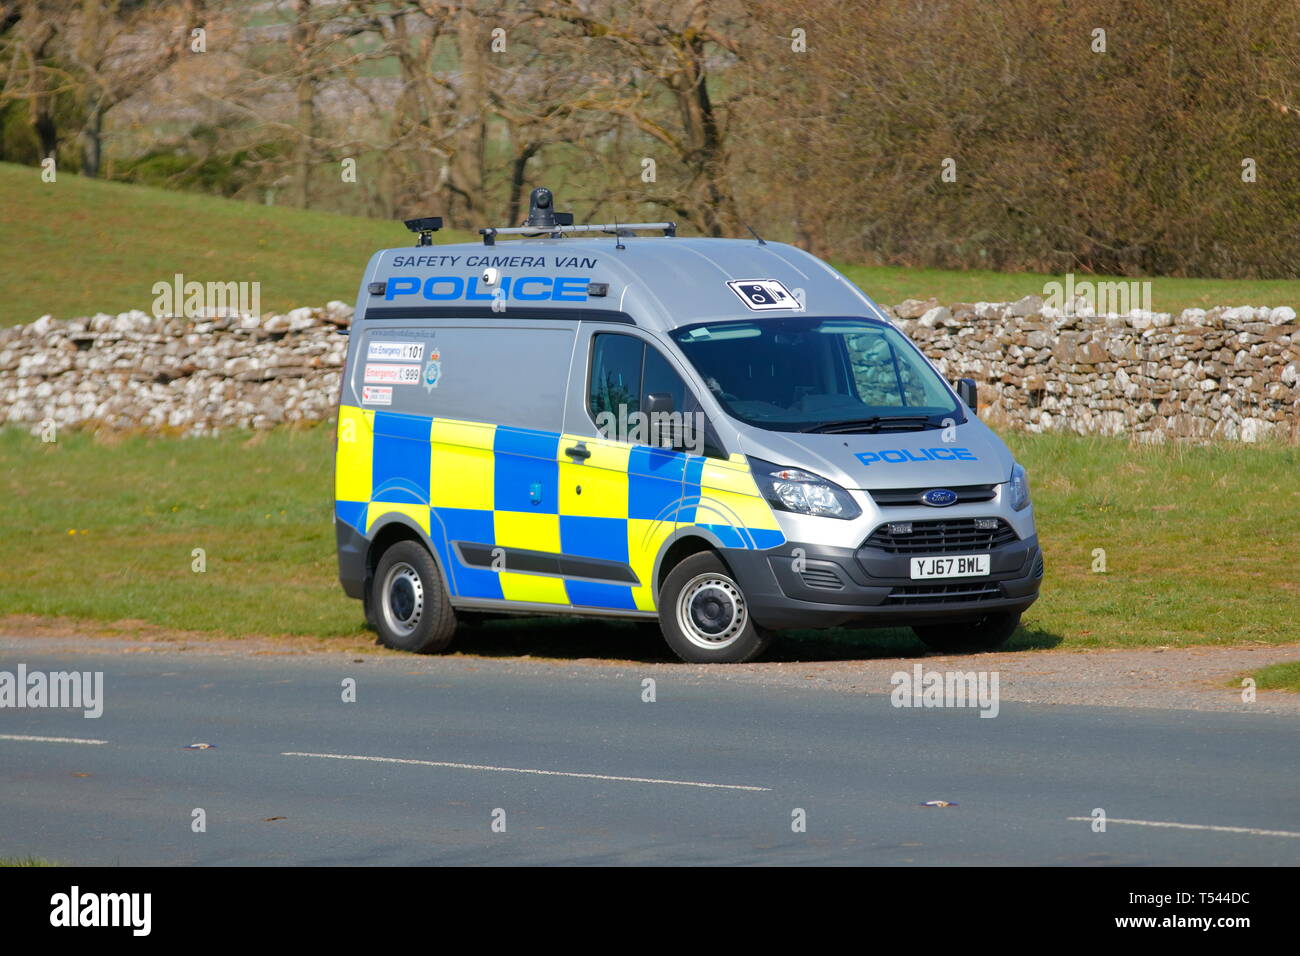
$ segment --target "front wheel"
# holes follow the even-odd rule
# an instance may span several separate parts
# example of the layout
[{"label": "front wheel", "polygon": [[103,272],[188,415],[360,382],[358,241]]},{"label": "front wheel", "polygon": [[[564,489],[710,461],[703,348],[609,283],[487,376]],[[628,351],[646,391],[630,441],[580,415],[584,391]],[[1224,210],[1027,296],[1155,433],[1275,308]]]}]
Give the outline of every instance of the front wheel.
[{"label": "front wheel", "polygon": [[742,663],[756,659],[771,643],[773,635],[752,620],[743,593],[720,558],[711,553],[700,553],[687,558],[670,571],[659,594],[660,629],[670,648],[684,661],[695,663]]},{"label": "front wheel", "polygon": [[994,650],[1006,642],[1019,626],[1021,615],[1019,611],[990,613],[976,619],[928,626],[916,626],[912,628],[917,637],[928,646],[937,651],[955,653]]},{"label": "front wheel", "polygon": [[448,648],[456,628],[456,618],[446,594],[436,565],[426,548],[413,541],[405,540],[396,543],[382,554],[372,580],[368,609],[383,644],[391,648],[418,653],[436,653]]}]

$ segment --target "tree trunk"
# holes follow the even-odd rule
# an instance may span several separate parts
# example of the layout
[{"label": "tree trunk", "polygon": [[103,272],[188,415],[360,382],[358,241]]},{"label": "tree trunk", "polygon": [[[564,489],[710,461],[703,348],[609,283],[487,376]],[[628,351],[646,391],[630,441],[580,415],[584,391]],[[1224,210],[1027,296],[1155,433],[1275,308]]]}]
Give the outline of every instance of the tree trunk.
[{"label": "tree trunk", "polygon": [[27,57],[32,67],[31,76],[32,95],[29,104],[29,113],[31,125],[38,140],[41,159],[53,158],[57,161],[57,151],[59,143],[59,133],[54,115],[55,98],[46,75],[40,67],[44,64],[47,48],[54,37],[54,30],[46,23],[46,28],[33,38],[27,51]]},{"label": "tree trunk", "polygon": [[85,121],[81,133],[81,175],[90,178],[99,178],[102,160],[102,131],[104,108],[97,92],[92,92],[87,96]]},{"label": "tree trunk", "polygon": [[52,97],[44,96],[35,96],[31,102],[31,122],[33,130],[38,140],[41,159],[56,158],[59,138],[56,123],[52,114],[53,106]]},{"label": "tree trunk", "polygon": [[295,149],[292,202],[298,208],[307,208],[310,200],[310,180],[316,132],[315,90],[316,80],[313,73],[312,50],[315,41],[316,27],[311,18],[311,0],[295,0],[295,22],[293,28],[293,45],[296,56],[297,79],[296,90],[298,140]]},{"label": "tree trunk", "polygon": [[511,226],[520,224],[524,195],[528,188],[526,180],[526,168],[529,161],[539,148],[538,143],[526,143],[517,147],[513,162],[510,181],[508,207],[505,223]]},{"label": "tree trunk", "polygon": [[478,225],[482,215],[484,183],[486,109],[486,54],[483,24],[476,10],[468,2],[457,15],[456,30],[461,76],[461,82],[456,104],[457,132],[449,173],[449,186],[461,212],[457,224],[468,228]]},{"label": "tree trunk", "polygon": [[735,235],[739,222],[733,201],[725,181],[725,159],[722,134],[708,88],[704,44],[699,39],[683,38],[678,53],[682,66],[669,82],[676,99],[683,127],[686,153],[682,158],[692,175],[689,202],[697,210],[693,218],[702,231],[711,236]]}]

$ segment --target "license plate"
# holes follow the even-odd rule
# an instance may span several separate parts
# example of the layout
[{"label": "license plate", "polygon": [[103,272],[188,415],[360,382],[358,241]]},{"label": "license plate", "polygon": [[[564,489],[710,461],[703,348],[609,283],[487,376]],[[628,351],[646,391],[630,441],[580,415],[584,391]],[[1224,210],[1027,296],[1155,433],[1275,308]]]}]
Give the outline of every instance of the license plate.
[{"label": "license plate", "polygon": [[911,580],[980,576],[984,576],[990,574],[990,554],[976,554],[972,555],[928,557],[915,557],[910,559]]}]

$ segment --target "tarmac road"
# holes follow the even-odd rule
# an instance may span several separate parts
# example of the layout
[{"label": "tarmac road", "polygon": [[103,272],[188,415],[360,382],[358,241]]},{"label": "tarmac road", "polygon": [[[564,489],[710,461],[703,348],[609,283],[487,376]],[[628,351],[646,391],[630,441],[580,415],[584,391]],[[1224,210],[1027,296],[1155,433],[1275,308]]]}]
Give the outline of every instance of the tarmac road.
[{"label": "tarmac road", "polygon": [[[95,865],[354,864],[1069,864],[1297,865],[1300,856],[1300,718],[1290,715],[1003,703],[995,719],[980,718],[978,709],[894,708],[886,684],[862,694],[737,682],[722,667],[677,675],[672,668],[455,657],[227,656],[199,652],[76,654],[55,641],[0,639],[0,671],[103,670],[105,707],[98,720],[70,710],[0,708],[0,854]],[[1088,819],[1096,807],[1110,818],[1105,832],[1094,832]],[[653,672],[657,700],[643,703],[642,678]],[[356,702],[342,701],[346,678],[356,679]],[[191,830],[195,807],[206,816],[206,832]],[[797,809],[806,815],[806,833],[791,829]],[[923,808],[926,800],[950,800],[952,808]]]}]

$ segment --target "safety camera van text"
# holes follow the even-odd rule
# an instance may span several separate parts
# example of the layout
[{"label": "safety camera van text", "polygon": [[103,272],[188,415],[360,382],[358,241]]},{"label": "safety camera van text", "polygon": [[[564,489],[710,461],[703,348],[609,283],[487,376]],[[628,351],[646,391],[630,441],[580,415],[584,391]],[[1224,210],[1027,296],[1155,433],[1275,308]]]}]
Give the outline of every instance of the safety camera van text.
[{"label": "safety camera van text", "polygon": [[742,662],[759,657],[780,628],[906,626],[934,649],[977,650],[1001,645],[1036,598],[1044,571],[1025,471],[976,414],[975,382],[964,379],[953,388],[871,300],[827,264],[793,246],[754,239],[683,238],[671,223],[574,226],[545,189],[535,190],[524,227],[480,230],[482,243],[432,246],[439,219],[411,220],[419,245],[377,252],[366,267],[351,331],[338,415],[335,521],[341,582],[387,645],[421,653],[446,649],[459,621],[487,615],[544,613],[657,621],[669,646],[688,662]]}]

